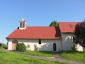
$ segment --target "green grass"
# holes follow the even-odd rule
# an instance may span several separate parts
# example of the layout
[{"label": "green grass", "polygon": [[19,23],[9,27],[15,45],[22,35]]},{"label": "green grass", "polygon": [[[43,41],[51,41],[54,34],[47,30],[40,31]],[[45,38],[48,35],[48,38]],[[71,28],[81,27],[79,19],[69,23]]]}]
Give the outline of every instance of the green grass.
[{"label": "green grass", "polygon": [[30,57],[28,57],[18,54],[5,52],[0,51],[0,64],[68,64],[64,62],[62,63],[58,62],[54,62],[42,60]]},{"label": "green grass", "polygon": [[1,51],[2,50],[6,48],[0,47]]},{"label": "green grass", "polygon": [[25,54],[34,55],[46,57],[53,57],[54,56],[52,52],[40,51],[27,51],[23,53]]},{"label": "green grass", "polygon": [[63,58],[75,61],[84,62],[85,62],[85,52],[62,52],[61,55]]}]

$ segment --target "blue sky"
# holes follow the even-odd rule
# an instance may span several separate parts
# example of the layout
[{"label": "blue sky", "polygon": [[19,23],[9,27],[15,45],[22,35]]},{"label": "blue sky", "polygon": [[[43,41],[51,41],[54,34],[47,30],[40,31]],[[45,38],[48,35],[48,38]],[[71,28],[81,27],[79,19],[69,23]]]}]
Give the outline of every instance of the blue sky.
[{"label": "blue sky", "polygon": [[19,25],[19,21],[21,18],[25,18],[26,22],[27,20],[27,25],[30,26],[47,26],[54,20],[55,20],[59,22],[65,22],[63,21],[67,22],[71,21],[74,22],[79,21],[83,21],[85,18],[85,0],[0,0],[0,42],[6,43],[7,42],[5,38],[7,36],[16,29]]}]

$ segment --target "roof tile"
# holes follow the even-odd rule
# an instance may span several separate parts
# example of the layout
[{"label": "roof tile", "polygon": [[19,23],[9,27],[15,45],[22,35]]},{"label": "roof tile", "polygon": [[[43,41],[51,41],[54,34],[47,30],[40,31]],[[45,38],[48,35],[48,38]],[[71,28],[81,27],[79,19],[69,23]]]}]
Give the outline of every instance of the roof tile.
[{"label": "roof tile", "polygon": [[76,26],[78,22],[60,22],[59,25],[60,31],[63,33],[74,33],[75,29],[75,25]]},{"label": "roof tile", "polygon": [[59,39],[60,37],[60,31],[58,27],[26,27],[26,29],[25,30],[21,30],[17,28],[17,29],[8,36],[7,39],[11,38],[18,39]]}]

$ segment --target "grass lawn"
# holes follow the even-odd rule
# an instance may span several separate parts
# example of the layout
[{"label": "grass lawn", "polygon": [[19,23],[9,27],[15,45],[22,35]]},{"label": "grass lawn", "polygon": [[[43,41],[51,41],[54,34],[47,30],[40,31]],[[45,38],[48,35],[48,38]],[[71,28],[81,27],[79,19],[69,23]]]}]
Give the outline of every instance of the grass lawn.
[{"label": "grass lawn", "polygon": [[5,50],[5,48],[1,47],[0,46],[0,50]]},{"label": "grass lawn", "polygon": [[21,55],[13,53],[4,52],[0,51],[0,64],[68,64],[64,62],[65,63],[55,62],[47,61],[34,58],[30,57],[28,57]]},{"label": "grass lawn", "polygon": [[1,47],[0,47],[1,50],[5,48]]},{"label": "grass lawn", "polygon": [[23,53],[25,54],[34,55],[46,57],[53,57],[54,56],[52,52],[40,51],[27,51]]},{"label": "grass lawn", "polygon": [[63,58],[75,61],[84,62],[85,62],[85,52],[62,52],[61,55]]}]

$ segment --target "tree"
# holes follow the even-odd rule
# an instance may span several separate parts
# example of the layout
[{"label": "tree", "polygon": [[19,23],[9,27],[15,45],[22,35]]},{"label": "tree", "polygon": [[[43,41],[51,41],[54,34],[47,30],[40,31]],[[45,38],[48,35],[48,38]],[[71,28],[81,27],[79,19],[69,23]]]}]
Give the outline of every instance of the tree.
[{"label": "tree", "polygon": [[82,22],[77,24],[75,28],[75,42],[73,43],[78,44],[79,44],[85,48],[85,21]]},{"label": "tree", "polygon": [[54,27],[58,26],[58,25],[57,21],[55,21],[51,22],[52,23],[48,26],[56,26]]}]

